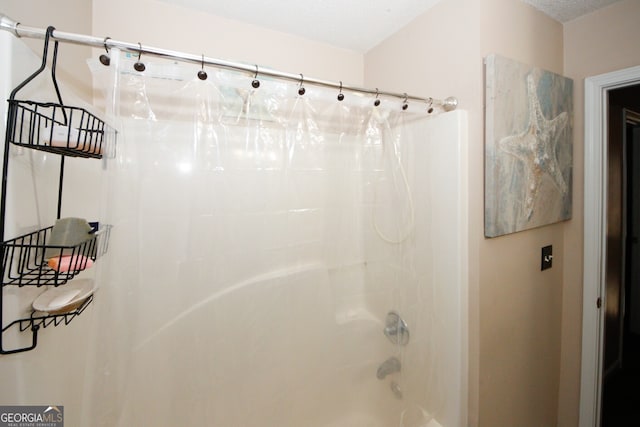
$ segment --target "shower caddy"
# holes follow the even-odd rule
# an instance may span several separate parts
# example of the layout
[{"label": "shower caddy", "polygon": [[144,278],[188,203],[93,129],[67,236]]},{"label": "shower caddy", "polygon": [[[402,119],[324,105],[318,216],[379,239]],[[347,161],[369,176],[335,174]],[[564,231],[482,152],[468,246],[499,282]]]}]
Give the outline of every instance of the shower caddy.
[{"label": "shower caddy", "polygon": [[[74,318],[82,313],[93,300],[93,293],[74,310],[58,314],[49,314],[32,311],[29,317],[14,320],[5,326],[3,315],[4,307],[3,300],[5,288],[9,286],[61,286],[65,284],[86,267],[87,259],[94,261],[107,250],[110,227],[92,224],[94,234],[87,240],[75,246],[48,245],[53,225],[6,241],[5,236],[7,185],[10,144],[60,155],[60,165],[57,207],[57,220],[61,215],[65,156],[100,159],[109,147],[105,142],[105,134],[110,133],[115,136],[115,132],[101,120],[84,109],[64,105],[56,79],[56,69],[58,42],[54,42],[51,76],[59,103],[47,103],[15,99],[17,93],[46,68],[50,36],[55,28],[49,27],[46,31],[41,67],[10,92],[4,150],[2,178],[2,193],[0,201],[0,234],[2,261],[0,303],[0,320],[2,327],[0,335],[0,355],[28,351],[36,348],[38,329],[52,325],[69,324]],[[8,330],[15,327],[21,332],[30,331],[32,335],[31,344],[20,348],[6,349],[3,344],[3,337]],[[57,271],[48,266],[44,251],[68,255],[85,261],[75,262],[69,271]]]}]

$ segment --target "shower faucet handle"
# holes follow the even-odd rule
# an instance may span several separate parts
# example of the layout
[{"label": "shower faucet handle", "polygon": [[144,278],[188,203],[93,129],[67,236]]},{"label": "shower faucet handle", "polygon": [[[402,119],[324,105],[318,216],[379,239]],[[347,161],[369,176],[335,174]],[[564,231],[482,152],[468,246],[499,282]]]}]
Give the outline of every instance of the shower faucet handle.
[{"label": "shower faucet handle", "polygon": [[410,335],[407,323],[406,323],[396,311],[390,311],[386,316],[384,332],[385,335],[392,343],[404,346],[409,342]]},{"label": "shower faucet handle", "polygon": [[401,371],[401,362],[395,357],[390,357],[381,364],[378,369],[376,375],[378,379],[382,380],[388,375]]}]

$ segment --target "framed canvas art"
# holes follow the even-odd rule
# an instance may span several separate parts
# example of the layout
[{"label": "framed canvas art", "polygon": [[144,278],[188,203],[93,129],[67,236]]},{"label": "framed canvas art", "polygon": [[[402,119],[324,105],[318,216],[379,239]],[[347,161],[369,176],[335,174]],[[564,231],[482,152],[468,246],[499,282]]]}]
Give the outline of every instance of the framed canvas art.
[{"label": "framed canvas art", "polygon": [[572,211],[573,81],[563,76],[496,55],[489,55],[485,61],[485,237],[495,237],[570,219]]}]

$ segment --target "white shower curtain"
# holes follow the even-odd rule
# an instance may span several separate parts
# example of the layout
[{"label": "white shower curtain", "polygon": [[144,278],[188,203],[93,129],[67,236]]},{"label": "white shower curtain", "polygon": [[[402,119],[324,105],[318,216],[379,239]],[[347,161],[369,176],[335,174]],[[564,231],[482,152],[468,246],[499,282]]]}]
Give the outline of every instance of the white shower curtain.
[{"label": "white shower curtain", "polygon": [[[106,161],[107,186],[104,221],[113,225],[108,253],[101,260],[99,287],[93,306],[96,322],[83,405],[83,425],[104,426],[393,426],[433,426],[445,408],[443,358],[435,344],[442,321],[433,302],[444,289],[434,285],[430,187],[435,184],[418,181],[433,159],[416,159],[417,146],[428,144],[424,106],[412,105],[402,112],[402,100],[384,99],[379,107],[373,107],[373,98],[345,92],[345,101],[336,101],[337,91],[310,86],[299,96],[300,84],[257,76],[261,84],[256,90],[251,85],[254,76],[211,68],[205,81],[196,78],[199,67],[160,61],[148,62],[144,74],[132,70],[134,60],[113,50],[110,68],[92,62],[96,84],[103,88],[108,120],[119,130],[115,156]],[[385,316],[393,309],[409,322],[411,337],[407,346],[393,345],[383,334]],[[395,355],[403,369],[379,381],[375,373],[382,362]]]}]

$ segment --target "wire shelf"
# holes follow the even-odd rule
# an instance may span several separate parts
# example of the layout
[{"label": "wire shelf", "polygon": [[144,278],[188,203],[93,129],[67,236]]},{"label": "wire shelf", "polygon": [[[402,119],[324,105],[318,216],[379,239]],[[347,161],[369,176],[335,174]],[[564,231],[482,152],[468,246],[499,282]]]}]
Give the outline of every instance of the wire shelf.
[{"label": "wire shelf", "polygon": [[101,158],[113,150],[112,144],[107,143],[107,136],[116,132],[103,121],[83,108],[67,106],[54,103],[47,103],[31,101],[9,100],[9,105],[7,129],[7,137],[10,142],[17,145],[73,157]]},{"label": "wire shelf", "polygon": [[[81,271],[91,266],[93,262],[107,251],[110,230],[111,226],[105,226],[97,231],[87,240],[75,246],[47,245],[53,226],[20,236],[2,243],[2,286],[10,285],[25,286],[63,285]],[[68,261],[64,268],[52,261],[60,260],[64,258]]]},{"label": "wire shelf", "polygon": [[[9,161],[11,144],[28,148],[61,155],[58,188],[58,202],[57,219],[61,217],[65,157],[100,158],[115,158],[116,131],[99,118],[83,108],[64,105],[56,77],[56,68],[58,52],[58,41],[53,41],[53,55],[51,65],[51,77],[58,103],[17,100],[16,94],[46,69],[49,52],[49,43],[55,27],[49,26],[46,31],[41,66],[12,90],[9,97],[3,154],[3,168],[0,194],[0,255],[2,259],[0,278],[0,354],[12,354],[33,350],[37,345],[38,330],[53,325],[69,324],[76,316],[80,315],[93,300],[92,294],[78,305],[68,307],[71,311],[46,313],[34,310],[30,316],[17,319],[4,326],[4,287],[10,285],[20,286],[62,286],[76,275],[92,265],[97,258],[106,252],[109,238],[110,226],[99,227],[95,223],[93,230],[77,239],[51,239],[53,226],[28,233],[10,240],[5,240],[5,235]],[[8,348],[4,339],[6,330],[16,325],[20,332],[31,331],[31,345]],[[55,245],[50,243],[72,242],[72,246]]]},{"label": "wire shelf", "polygon": [[61,324],[68,325],[74,318],[78,316],[90,305],[93,300],[93,295],[89,295],[82,303],[79,307],[74,310],[65,313],[55,314],[47,314],[34,310],[29,318],[19,319],[15,320],[3,328],[2,332],[6,331],[12,327],[18,325],[20,332],[42,328],[45,328],[52,325],[55,327]]}]

